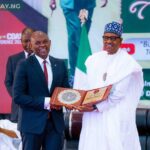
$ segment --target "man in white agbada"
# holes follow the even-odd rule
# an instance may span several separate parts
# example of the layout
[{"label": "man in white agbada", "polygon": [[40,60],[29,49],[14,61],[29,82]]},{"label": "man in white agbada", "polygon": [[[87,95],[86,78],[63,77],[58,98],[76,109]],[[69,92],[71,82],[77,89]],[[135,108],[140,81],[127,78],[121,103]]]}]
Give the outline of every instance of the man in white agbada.
[{"label": "man in white agbada", "polygon": [[[79,150],[141,150],[135,119],[136,110],[143,87],[143,76],[142,69],[136,61],[125,51],[119,48],[122,41],[121,34],[122,36],[122,25],[116,22],[113,22],[106,25],[105,28],[103,38],[104,50],[96,53],[89,57],[86,62],[87,71],[88,89],[93,89],[113,84],[113,86],[110,94],[106,100],[100,103],[96,104],[97,111],[85,112],[83,113],[82,128],[79,143]],[[87,111],[84,109],[80,109],[80,111]]]}]

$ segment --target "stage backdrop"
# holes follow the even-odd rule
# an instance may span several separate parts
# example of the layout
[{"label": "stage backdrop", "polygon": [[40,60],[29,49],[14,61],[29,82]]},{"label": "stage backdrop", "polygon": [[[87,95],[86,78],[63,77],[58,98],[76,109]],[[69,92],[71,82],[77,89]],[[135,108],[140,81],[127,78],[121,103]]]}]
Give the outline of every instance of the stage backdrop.
[{"label": "stage backdrop", "polygon": [[[89,33],[89,38],[92,51],[94,53],[102,49],[102,37],[103,33],[104,25],[109,22],[114,21],[122,22],[124,30],[123,37],[123,43],[121,47],[128,52],[131,56],[135,58],[143,68],[143,69],[150,70],[150,26],[149,28],[150,22],[149,16],[150,12],[150,1],[148,0],[108,0],[106,7],[100,7],[104,1],[102,0],[96,0],[96,6],[94,10],[94,14],[93,14],[91,27]],[[49,6],[49,1],[44,1],[41,6],[40,12],[49,18],[49,35],[52,41],[51,55],[56,57],[68,59],[67,36],[66,23],[62,9],[59,4],[60,0],[56,0],[57,4],[57,9],[51,13]],[[150,95],[145,96],[147,90],[150,90],[150,86],[148,88],[146,83],[144,89],[144,95],[140,98],[143,100],[150,100]],[[32,0],[33,3],[30,2],[30,5],[35,8],[38,7],[37,4],[32,4],[37,0]],[[146,76],[150,76],[148,71],[143,71],[144,75],[144,81]],[[29,2],[28,0],[23,0]],[[147,89],[145,92],[145,87]],[[150,85],[149,81],[148,82]]]},{"label": "stage backdrop", "polygon": [[[25,3],[24,2],[18,3],[18,0],[13,0],[13,2],[11,3],[7,0],[3,1],[0,1],[0,21],[1,19],[0,28],[0,75],[0,113],[10,113],[11,99],[11,97],[9,96],[4,84],[5,74],[6,70],[6,66],[7,60],[10,55],[14,54],[23,50],[20,39],[21,37],[21,32],[24,28],[28,26],[35,29],[36,30],[41,30],[45,32],[47,32],[48,21],[46,17],[45,17],[41,14]],[[5,8],[3,7],[7,6],[9,6],[4,4],[9,4],[10,9]],[[13,5],[12,9],[11,6],[12,3]]]},{"label": "stage backdrop", "polygon": [[[27,26],[40,30],[47,32],[52,41],[51,54],[52,56],[65,59],[68,59],[67,34],[66,23],[62,9],[59,4],[60,0],[56,0],[57,4],[56,10],[52,13],[49,7],[49,0],[25,0],[21,1],[15,0],[12,1],[8,0],[0,0],[0,21],[1,19],[0,28],[0,53],[1,51],[0,60],[0,70],[1,74],[0,79],[0,113],[9,113],[10,111],[11,98],[9,97],[4,84],[5,72],[6,64],[8,56],[12,54],[22,50],[20,42],[20,38],[22,29]],[[140,63],[144,70],[145,89],[143,95],[142,100],[150,100],[150,93],[149,95],[150,87],[150,83],[149,79],[150,67],[150,21],[149,17],[150,11],[150,4],[149,0],[108,0],[107,6],[100,8],[104,1],[105,0],[96,0],[96,5],[92,19],[92,24],[89,33],[89,38],[92,51],[94,53],[102,49],[102,38],[104,26],[107,23],[111,21],[118,21],[123,23],[124,29],[123,39],[124,39],[122,47],[130,54]],[[10,3],[13,2],[13,5]]]}]

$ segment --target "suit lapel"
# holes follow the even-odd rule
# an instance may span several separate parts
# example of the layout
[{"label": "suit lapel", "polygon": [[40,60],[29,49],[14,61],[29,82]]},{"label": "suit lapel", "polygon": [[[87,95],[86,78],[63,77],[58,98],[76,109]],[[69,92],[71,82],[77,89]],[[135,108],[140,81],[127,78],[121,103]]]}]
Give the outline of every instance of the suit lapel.
[{"label": "suit lapel", "polygon": [[55,83],[58,79],[57,78],[57,73],[55,72],[59,71],[57,69],[57,62],[50,56],[49,58],[51,63],[52,71],[53,78],[52,83],[51,89],[50,90],[50,94],[53,89],[55,85]]},{"label": "suit lapel", "polygon": [[23,50],[20,54],[20,58],[25,59],[25,54]]}]

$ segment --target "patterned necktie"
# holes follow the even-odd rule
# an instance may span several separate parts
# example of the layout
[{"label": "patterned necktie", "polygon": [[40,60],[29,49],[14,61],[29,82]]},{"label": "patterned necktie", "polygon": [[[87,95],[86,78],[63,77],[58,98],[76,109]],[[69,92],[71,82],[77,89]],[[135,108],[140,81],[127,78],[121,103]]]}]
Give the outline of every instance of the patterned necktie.
[{"label": "patterned necktie", "polygon": [[44,67],[44,74],[48,85],[48,73],[46,63],[48,62],[45,60],[43,61]]}]

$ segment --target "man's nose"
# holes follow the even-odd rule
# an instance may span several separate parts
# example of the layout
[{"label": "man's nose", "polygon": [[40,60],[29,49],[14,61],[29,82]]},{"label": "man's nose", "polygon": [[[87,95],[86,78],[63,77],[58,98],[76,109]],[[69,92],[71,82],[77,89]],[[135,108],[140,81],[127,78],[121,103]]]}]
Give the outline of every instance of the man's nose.
[{"label": "man's nose", "polygon": [[30,42],[27,42],[26,46],[27,44],[27,47],[30,47]]}]

